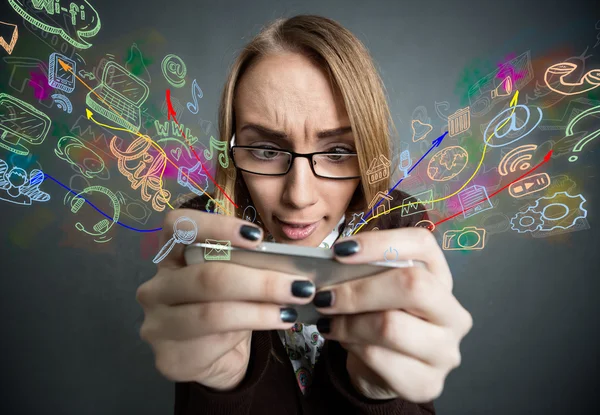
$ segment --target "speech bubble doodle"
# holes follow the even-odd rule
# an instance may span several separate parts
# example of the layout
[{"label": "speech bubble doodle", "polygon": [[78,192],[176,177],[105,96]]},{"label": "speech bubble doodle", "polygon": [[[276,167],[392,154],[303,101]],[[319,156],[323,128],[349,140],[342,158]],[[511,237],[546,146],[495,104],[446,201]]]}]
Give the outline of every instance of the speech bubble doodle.
[{"label": "speech bubble doodle", "polygon": [[58,141],[55,153],[59,158],[68,162],[76,166],[83,175],[87,178],[98,176],[105,171],[105,164],[102,158],[77,138],[70,136],[64,136]]},{"label": "speech bubble doodle", "polygon": [[[93,45],[82,39],[94,37],[99,31],[101,27],[101,22],[98,13],[88,1],[84,0],[71,1],[68,8],[61,5],[61,0],[7,0],[13,9],[29,23],[49,33],[59,35],[66,41],[77,48],[86,49]],[[68,3],[63,0],[63,5]]]}]

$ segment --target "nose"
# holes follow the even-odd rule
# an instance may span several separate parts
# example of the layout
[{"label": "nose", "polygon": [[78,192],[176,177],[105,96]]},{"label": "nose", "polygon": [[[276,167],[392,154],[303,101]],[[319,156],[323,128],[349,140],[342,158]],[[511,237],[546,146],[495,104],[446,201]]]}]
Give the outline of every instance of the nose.
[{"label": "nose", "polygon": [[293,164],[285,178],[285,187],[282,196],[283,202],[297,209],[305,208],[314,204],[317,202],[317,182],[318,178],[314,175],[310,165],[310,159],[298,157],[294,160]]}]

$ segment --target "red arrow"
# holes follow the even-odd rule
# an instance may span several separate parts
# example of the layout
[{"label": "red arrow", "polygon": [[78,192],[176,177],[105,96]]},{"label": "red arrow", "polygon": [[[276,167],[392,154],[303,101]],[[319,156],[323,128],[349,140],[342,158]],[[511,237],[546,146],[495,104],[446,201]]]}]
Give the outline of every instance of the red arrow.
[{"label": "red arrow", "polygon": [[168,120],[171,120],[171,117],[173,117],[173,120],[179,125],[176,119],[177,114],[175,110],[172,105],[170,94],[170,90],[168,88],[166,91],[166,99],[168,116]]},{"label": "red arrow", "polygon": [[[546,163],[550,161],[553,150],[550,150],[545,156],[542,162],[539,163],[535,166],[503,187],[493,193],[489,195],[487,199],[489,199],[505,189],[515,182],[526,176],[530,175],[534,171]],[[468,209],[479,204],[481,202],[485,201],[485,198],[480,200],[468,207],[460,211],[453,215],[439,221],[434,224],[436,226],[453,218],[459,215]]]},{"label": "red arrow", "polygon": [[177,125],[183,138],[185,139],[190,149],[196,158],[201,164],[201,166],[204,171],[211,180],[221,191],[230,202],[237,208],[239,207],[227,194],[216,182],[214,178],[210,174],[200,159],[195,150],[190,144],[187,138],[177,120],[176,116],[176,112],[173,108],[171,101],[170,89],[166,89],[166,100],[167,104],[168,120],[170,120],[172,116],[174,121]]}]

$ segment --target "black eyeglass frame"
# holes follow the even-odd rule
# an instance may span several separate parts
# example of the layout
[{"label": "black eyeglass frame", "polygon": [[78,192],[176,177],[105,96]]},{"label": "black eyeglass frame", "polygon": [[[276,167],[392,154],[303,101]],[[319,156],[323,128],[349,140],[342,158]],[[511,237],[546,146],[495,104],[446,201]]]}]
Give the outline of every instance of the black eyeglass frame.
[{"label": "black eyeglass frame", "polygon": [[[236,169],[252,174],[267,176],[284,176],[289,172],[296,158],[307,158],[312,171],[315,176],[321,178],[335,180],[346,180],[360,178],[363,176],[339,177],[332,177],[322,176],[316,173],[314,166],[313,155],[320,155],[328,154],[333,155],[352,155],[357,156],[357,153],[336,153],[328,152],[298,153],[287,150],[282,150],[265,147],[247,146],[232,145],[229,150],[230,157]],[[246,170],[238,166],[237,165],[234,158],[234,148],[274,151],[290,154],[292,157],[287,169],[284,173],[278,174],[270,174],[258,173]]]}]

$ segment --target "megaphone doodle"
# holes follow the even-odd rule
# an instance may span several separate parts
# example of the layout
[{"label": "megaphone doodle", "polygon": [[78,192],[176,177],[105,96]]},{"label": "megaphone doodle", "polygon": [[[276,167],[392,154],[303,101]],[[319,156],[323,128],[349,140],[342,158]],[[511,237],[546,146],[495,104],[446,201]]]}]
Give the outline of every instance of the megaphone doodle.
[{"label": "megaphone doodle", "polygon": [[507,76],[501,83],[498,87],[491,91],[491,98],[506,96],[510,95],[512,92],[513,85],[512,80],[510,76]]}]

